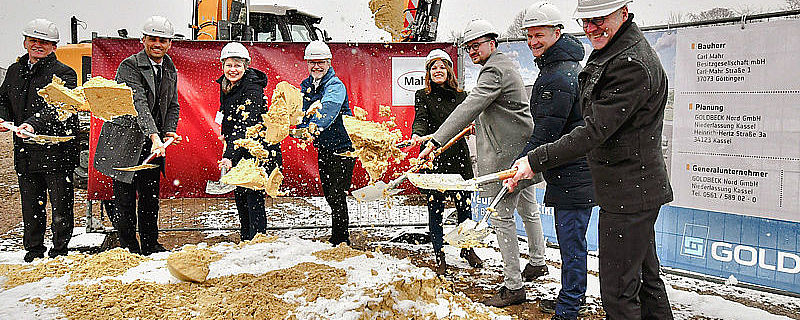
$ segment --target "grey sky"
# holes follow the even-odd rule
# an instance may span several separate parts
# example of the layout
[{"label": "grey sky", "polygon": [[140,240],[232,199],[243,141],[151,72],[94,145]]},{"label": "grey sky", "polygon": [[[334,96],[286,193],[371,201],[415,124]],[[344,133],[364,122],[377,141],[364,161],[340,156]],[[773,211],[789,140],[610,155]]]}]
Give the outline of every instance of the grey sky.
[{"label": "grey sky", "polygon": [[[8,5],[12,0],[0,0],[5,4],[0,12],[0,18],[4,32],[0,36],[0,66],[7,67],[15,58],[23,53],[21,31],[27,21],[40,17],[49,19],[57,23],[61,34],[61,44],[69,42],[69,18],[74,15],[87,23],[87,30],[79,29],[80,39],[89,39],[92,30],[104,35],[116,36],[117,29],[127,28],[132,36],[137,37],[141,35],[139,30],[144,19],[153,14],[166,15],[182,34],[189,34],[188,25],[191,19],[191,0],[73,0],[69,1],[55,0],[26,0],[24,4]],[[322,27],[328,31],[335,41],[386,41],[389,37],[387,33],[375,27],[368,6],[369,0],[277,0],[250,0],[255,4],[269,4],[274,3],[289,4],[323,17]],[[493,23],[499,31],[504,32],[517,13],[536,0],[509,0],[497,1],[475,0],[444,0],[440,19],[439,40],[447,40],[452,32],[458,33],[469,20],[483,17]],[[630,7],[640,25],[654,25],[666,23],[671,12],[698,12],[717,7],[726,7],[734,10],[744,8],[768,11],[776,11],[784,5],[784,0],[745,1],[741,0],[639,0],[633,2]],[[565,13],[572,13],[578,0],[550,0]],[[579,31],[577,24],[571,23],[566,31]]]}]

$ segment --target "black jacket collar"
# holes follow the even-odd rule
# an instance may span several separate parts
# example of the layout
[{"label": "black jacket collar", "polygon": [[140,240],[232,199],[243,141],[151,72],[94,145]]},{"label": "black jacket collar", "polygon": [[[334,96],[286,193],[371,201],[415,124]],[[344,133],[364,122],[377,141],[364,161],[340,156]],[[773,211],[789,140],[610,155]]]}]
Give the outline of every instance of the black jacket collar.
[{"label": "black jacket collar", "polygon": [[590,55],[588,63],[600,64],[604,64],[614,57],[618,55],[622,52],[634,46],[644,39],[644,35],[633,20],[633,14],[629,12],[629,18],[623,23],[618,31],[604,48],[598,50],[594,50]]}]

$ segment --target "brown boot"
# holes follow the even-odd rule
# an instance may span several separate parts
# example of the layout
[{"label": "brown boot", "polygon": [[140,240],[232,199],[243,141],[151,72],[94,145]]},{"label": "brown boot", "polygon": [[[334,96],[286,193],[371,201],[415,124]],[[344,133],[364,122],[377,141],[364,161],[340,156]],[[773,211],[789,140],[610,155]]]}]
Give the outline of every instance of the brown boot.
[{"label": "brown boot", "polygon": [[436,264],[434,270],[435,271],[437,275],[445,275],[447,266],[445,260],[445,253],[442,251],[437,251],[439,252],[435,252],[435,262]]},{"label": "brown boot", "polygon": [[512,305],[520,304],[526,302],[526,293],[524,287],[516,290],[510,290],[506,287],[502,286],[498,292],[494,295],[483,302],[486,305],[495,307],[500,308]]},{"label": "brown boot", "polygon": [[468,248],[462,248],[461,251],[460,256],[465,259],[472,268],[481,268],[482,266],[482,261],[477,255],[472,248],[466,249]]}]

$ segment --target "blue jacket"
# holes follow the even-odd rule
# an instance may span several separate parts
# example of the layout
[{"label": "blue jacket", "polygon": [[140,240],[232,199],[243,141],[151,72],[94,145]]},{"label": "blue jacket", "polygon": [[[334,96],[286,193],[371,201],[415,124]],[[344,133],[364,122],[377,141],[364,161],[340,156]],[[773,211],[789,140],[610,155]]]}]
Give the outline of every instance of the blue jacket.
[{"label": "blue jacket", "polygon": [[296,127],[301,128],[308,127],[309,123],[313,123],[317,126],[319,133],[313,143],[318,150],[336,153],[343,152],[352,149],[352,143],[345,129],[343,122],[342,115],[352,115],[345,86],[335,74],[332,66],[321,80],[319,86],[315,88],[313,84],[314,79],[310,76],[301,82],[301,91],[304,95],[303,104],[303,110],[306,111],[316,101],[321,100],[322,107],[319,113],[323,116],[317,117],[316,112],[303,118],[303,122]]},{"label": "blue jacket", "polygon": [[[561,38],[554,43],[542,56],[535,59],[540,71],[532,91],[530,105],[535,126],[531,137],[521,156],[525,156],[530,151],[541,145],[555,141],[576,127],[584,125],[578,97],[579,93],[578,76],[581,70],[580,62],[584,56],[583,46],[576,38],[568,34],[562,34]],[[542,175],[547,183],[544,201],[546,205],[564,209],[590,207],[594,205],[594,194],[591,176],[585,156],[557,167],[545,170]]]}]

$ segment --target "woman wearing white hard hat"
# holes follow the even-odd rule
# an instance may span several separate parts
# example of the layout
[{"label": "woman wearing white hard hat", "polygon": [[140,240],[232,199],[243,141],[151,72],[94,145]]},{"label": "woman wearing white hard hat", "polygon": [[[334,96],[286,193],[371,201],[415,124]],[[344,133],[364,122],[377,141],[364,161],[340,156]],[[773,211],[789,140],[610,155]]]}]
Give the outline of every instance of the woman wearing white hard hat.
[{"label": "woman wearing white hard hat", "polygon": [[[219,167],[228,170],[242,160],[255,158],[246,148],[236,148],[234,144],[235,140],[246,138],[247,128],[258,124],[262,119],[261,115],[267,113],[267,108],[264,97],[264,89],[267,84],[267,75],[262,71],[249,67],[251,60],[248,50],[239,42],[230,42],[222,49],[220,57],[223,74],[217,81],[220,85],[220,95],[221,137],[225,142],[225,148],[222,158],[219,162]],[[237,187],[234,191],[236,205],[240,221],[241,240],[251,240],[258,233],[266,233],[265,198],[264,191],[251,189],[243,187]],[[280,144],[271,145],[262,142],[263,146],[270,154],[269,158],[256,160],[269,174],[274,168],[282,165]]]},{"label": "woman wearing white hard hat", "polygon": [[[412,140],[416,145],[422,141],[421,137],[432,134],[468,95],[458,85],[454,71],[452,59],[444,50],[434,49],[427,55],[425,67],[425,88],[417,90],[415,94],[415,116],[412,128]],[[436,273],[441,275],[445,273],[446,268],[445,255],[443,251],[443,241],[442,218],[446,199],[453,201],[456,207],[459,223],[471,218],[470,193],[465,191],[451,191],[443,192],[421,189],[428,197],[429,230],[436,260]],[[424,173],[438,173],[459,174],[465,179],[474,178],[469,151],[466,142],[462,139],[440,155],[434,161],[433,168],[423,170]],[[475,253],[473,249],[462,249],[460,255],[467,260],[472,267],[477,268],[482,266],[482,261]]]}]

